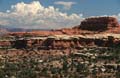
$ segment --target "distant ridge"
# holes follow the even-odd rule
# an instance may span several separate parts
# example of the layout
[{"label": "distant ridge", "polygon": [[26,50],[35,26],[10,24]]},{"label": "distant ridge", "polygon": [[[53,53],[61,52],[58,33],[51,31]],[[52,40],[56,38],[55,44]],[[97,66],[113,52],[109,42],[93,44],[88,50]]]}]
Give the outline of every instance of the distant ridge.
[{"label": "distant ridge", "polygon": [[11,27],[0,25],[0,30],[2,31],[3,30],[9,32],[24,32],[37,31],[50,31],[52,29],[29,29],[19,28],[15,27],[17,28],[14,27]]}]

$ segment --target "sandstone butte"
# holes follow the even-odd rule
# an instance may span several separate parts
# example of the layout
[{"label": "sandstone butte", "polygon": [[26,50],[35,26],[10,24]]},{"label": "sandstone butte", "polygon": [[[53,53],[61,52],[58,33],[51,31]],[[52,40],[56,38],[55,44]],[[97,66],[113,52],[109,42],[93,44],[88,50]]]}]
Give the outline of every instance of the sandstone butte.
[{"label": "sandstone butte", "polygon": [[83,20],[80,24],[81,25],[75,26],[72,28],[65,28],[53,30],[45,31],[38,31],[24,32],[13,32],[8,34],[11,35],[23,36],[26,35],[37,36],[41,35],[42,36],[57,35],[74,35],[85,34],[89,34],[100,33],[98,34],[103,33],[114,33],[118,34],[120,33],[119,29],[120,31],[120,26],[116,18],[114,17],[90,17],[92,18],[87,18]]},{"label": "sandstone butte", "polygon": [[11,45],[15,48],[25,48],[26,46],[30,47],[35,48],[50,49],[56,49],[73,48],[80,48],[82,46],[99,46],[103,47],[116,46],[120,46],[120,31],[120,26],[116,18],[114,17],[93,17],[91,18],[87,18],[83,20],[80,24],[81,25],[76,26],[72,28],[65,28],[56,30],[44,31],[40,31],[22,32],[16,32],[10,33],[7,35],[14,36],[19,36],[21,38],[25,38],[23,37],[28,36],[32,37],[27,40],[21,40],[21,39],[16,41],[10,42],[12,41],[0,42],[2,46],[6,46],[2,44],[10,45],[11,47]]}]

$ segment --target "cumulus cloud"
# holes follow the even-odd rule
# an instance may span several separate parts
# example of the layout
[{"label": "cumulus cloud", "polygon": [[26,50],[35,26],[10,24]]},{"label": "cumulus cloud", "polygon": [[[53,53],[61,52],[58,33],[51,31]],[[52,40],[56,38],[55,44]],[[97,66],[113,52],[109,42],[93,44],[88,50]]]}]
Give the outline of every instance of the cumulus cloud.
[{"label": "cumulus cloud", "polygon": [[65,8],[62,9],[69,10],[72,6],[73,5],[77,3],[75,2],[70,2],[60,1],[56,1],[58,2],[54,2],[54,4],[61,5]]},{"label": "cumulus cloud", "polygon": [[[39,29],[37,28],[42,29],[52,29],[59,28],[68,27],[72,26],[79,25],[80,21],[83,19],[82,14],[76,14],[74,13],[70,15],[66,14],[68,13],[63,13],[58,10],[60,9],[53,7],[55,6],[50,6],[46,8],[42,5],[41,5],[39,1],[34,1],[32,2],[28,4],[27,4],[23,2],[15,4],[17,5],[12,5],[10,10],[8,10],[5,12],[0,12],[0,24],[10,26],[15,26],[20,28],[24,28]],[[68,6],[72,5],[72,4],[71,2]]]},{"label": "cumulus cloud", "polygon": [[120,12],[117,17],[119,22],[120,22]]}]

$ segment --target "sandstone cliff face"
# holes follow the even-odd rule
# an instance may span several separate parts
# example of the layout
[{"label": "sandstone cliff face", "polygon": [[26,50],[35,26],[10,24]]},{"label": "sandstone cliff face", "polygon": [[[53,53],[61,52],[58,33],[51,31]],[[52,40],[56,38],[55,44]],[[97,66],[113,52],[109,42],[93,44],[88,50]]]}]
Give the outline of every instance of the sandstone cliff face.
[{"label": "sandstone cliff face", "polygon": [[68,36],[62,35],[57,37],[57,36],[55,37],[37,38],[21,39],[13,41],[11,41],[11,46],[14,48],[20,49],[21,48],[25,48],[26,50],[26,48],[30,49],[28,48],[36,49],[34,48],[39,49],[61,49],[59,50],[64,49],[80,49],[82,47],[119,47],[120,45],[120,36],[117,34],[111,34],[113,35],[107,34],[97,34],[93,35],[84,35]]},{"label": "sandstone cliff face", "polygon": [[95,31],[102,31],[106,30],[116,27],[120,26],[119,25],[119,24],[116,18],[112,17],[96,17],[94,18],[87,18],[83,21],[81,23],[79,28],[84,30]]},{"label": "sandstone cliff face", "polygon": [[[28,37],[32,37],[32,38],[20,40],[14,41],[11,45],[16,48],[25,48],[29,47],[43,49],[59,49],[74,48],[78,48],[82,46],[95,46],[108,47],[120,45],[120,37],[118,38],[120,31],[119,32],[120,28],[119,23],[118,23],[116,18],[112,17],[96,17],[94,18],[87,18],[81,22],[81,24],[72,28],[65,28],[57,30],[43,31],[39,31],[27,32],[21,32],[11,33],[8,35],[23,37],[21,38]],[[55,36],[53,37],[48,37],[50,36]],[[40,37],[41,38],[36,38],[36,37]],[[113,33],[113,35],[110,34]],[[60,37],[59,39],[57,38]],[[19,46],[22,45],[24,46]],[[80,35],[82,36],[79,36]],[[94,36],[95,35],[97,36]],[[73,36],[75,37],[72,37]],[[27,41],[24,41],[25,40]]]}]

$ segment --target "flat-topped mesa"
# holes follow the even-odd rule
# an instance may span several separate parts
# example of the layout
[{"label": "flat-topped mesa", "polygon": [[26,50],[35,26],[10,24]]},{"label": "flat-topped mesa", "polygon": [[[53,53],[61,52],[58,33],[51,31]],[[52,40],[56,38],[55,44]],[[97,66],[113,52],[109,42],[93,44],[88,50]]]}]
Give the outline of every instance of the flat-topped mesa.
[{"label": "flat-topped mesa", "polygon": [[120,26],[119,25],[119,24],[116,18],[114,17],[90,17],[92,18],[87,18],[81,22],[80,26],[78,27],[83,30],[96,31],[102,31],[106,30]]}]

